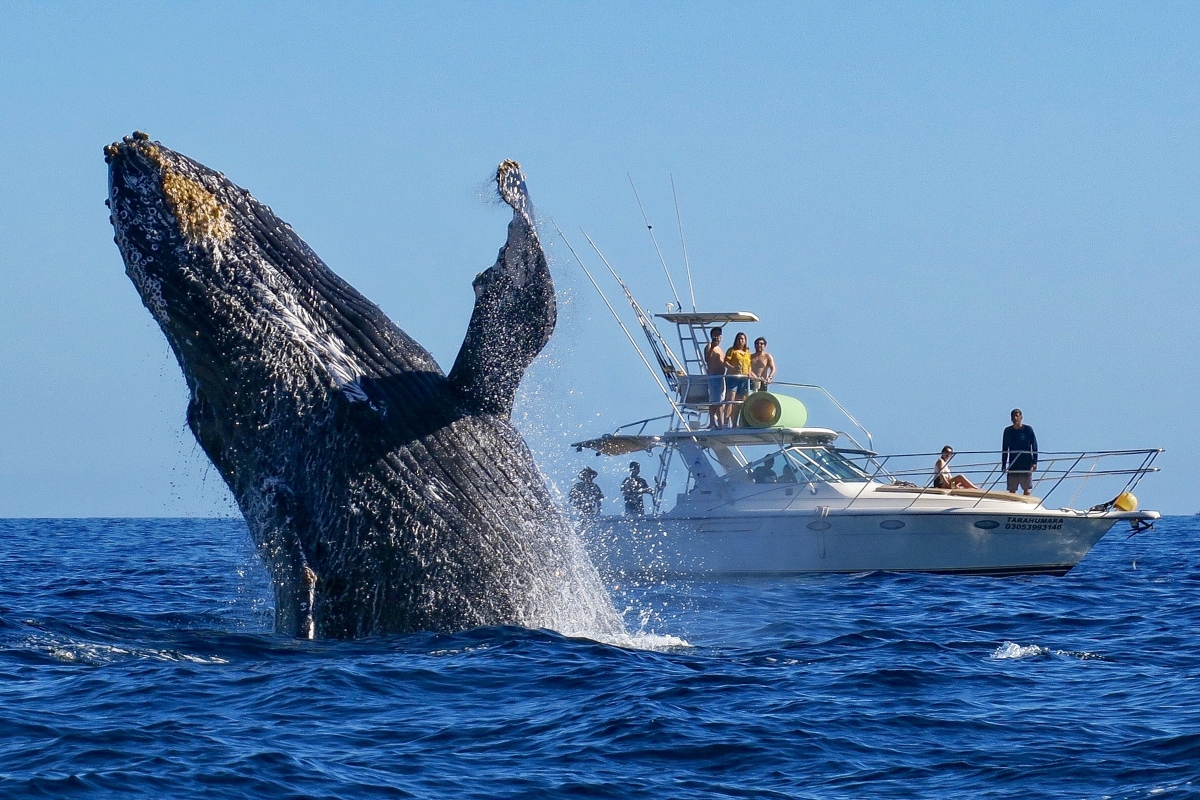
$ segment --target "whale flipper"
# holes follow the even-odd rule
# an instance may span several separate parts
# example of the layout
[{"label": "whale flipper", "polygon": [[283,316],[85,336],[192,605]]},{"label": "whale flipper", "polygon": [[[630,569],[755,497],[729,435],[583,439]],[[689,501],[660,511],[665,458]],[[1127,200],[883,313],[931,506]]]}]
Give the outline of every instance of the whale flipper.
[{"label": "whale flipper", "polygon": [[555,294],[547,262],[534,225],[531,206],[519,164],[506,160],[498,167],[496,180],[500,196],[513,210],[513,218],[508,227],[507,240],[493,266],[477,276],[473,283],[476,302],[465,338],[449,376],[450,385],[473,412],[508,416],[512,409],[516,390],[526,369],[548,341],[556,323]]}]

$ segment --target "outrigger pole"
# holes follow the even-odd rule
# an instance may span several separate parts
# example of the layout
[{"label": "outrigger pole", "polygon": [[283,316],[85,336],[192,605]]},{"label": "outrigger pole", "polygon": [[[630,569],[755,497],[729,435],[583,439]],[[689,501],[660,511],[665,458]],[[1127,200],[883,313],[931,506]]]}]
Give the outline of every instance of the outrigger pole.
[{"label": "outrigger pole", "polygon": [[[629,330],[622,320],[565,235],[555,222],[554,227],[576,261],[603,301],[645,365],[669,403],[673,411],[686,426],[686,419],[668,389],[661,381]],[[627,296],[634,305],[635,313],[640,310],[625,285],[616,274],[587,234],[581,229],[583,234],[621,285]]]},{"label": "outrigger pole", "polygon": [[669,387],[673,390],[678,390],[678,376],[687,372],[680,365],[680,360],[675,356],[653,322],[650,316],[637,302],[630,290],[585,231],[585,237],[623,291],[653,351]]}]

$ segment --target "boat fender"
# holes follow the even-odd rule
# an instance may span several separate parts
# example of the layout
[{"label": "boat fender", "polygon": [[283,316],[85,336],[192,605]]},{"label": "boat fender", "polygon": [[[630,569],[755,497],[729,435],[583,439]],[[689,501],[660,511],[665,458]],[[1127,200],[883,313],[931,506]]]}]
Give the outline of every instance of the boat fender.
[{"label": "boat fender", "polygon": [[759,391],[751,394],[743,401],[739,423],[744,427],[757,428],[783,427],[792,428],[803,428],[807,421],[808,411],[800,399],[768,391]]},{"label": "boat fender", "polygon": [[1115,507],[1119,510],[1125,512],[1131,512],[1136,510],[1138,506],[1138,502],[1136,496],[1125,490],[1115,498],[1109,501],[1091,507],[1088,511],[1094,511],[1105,512]]},{"label": "boat fender", "polygon": [[1120,510],[1126,512],[1131,512],[1136,510],[1138,506],[1138,502],[1136,496],[1131,493],[1126,491],[1121,493],[1113,500],[1113,505]]}]

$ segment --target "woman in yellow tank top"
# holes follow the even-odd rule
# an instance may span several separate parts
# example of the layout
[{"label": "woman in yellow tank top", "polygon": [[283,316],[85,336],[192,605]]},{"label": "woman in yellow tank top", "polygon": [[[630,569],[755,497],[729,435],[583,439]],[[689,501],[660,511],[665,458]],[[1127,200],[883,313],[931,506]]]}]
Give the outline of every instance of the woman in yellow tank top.
[{"label": "woman in yellow tank top", "polygon": [[[738,332],[733,345],[725,355],[726,375],[726,403],[740,402],[745,399],[749,392],[749,376],[751,361],[751,354],[748,347],[748,341],[745,332]],[[727,420],[730,427],[734,425],[738,417],[738,406],[727,406],[730,410]]]}]

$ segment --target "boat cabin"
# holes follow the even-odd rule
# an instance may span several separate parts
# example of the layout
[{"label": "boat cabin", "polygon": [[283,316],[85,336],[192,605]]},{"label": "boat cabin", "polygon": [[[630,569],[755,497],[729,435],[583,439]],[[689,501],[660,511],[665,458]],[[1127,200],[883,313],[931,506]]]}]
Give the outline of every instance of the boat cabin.
[{"label": "boat cabin", "polygon": [[[747,428],[690,430],[677,428],[658,434],[612,434],[574,444],[578,452],[588,448],[602,455],[619,456],[659,449],[662,460],[668,463],[676,453],[687,470],[687,480],[677,499],[682,504],[690,494],[711,495],[716,491],[740,493],[741,488],[774,484],[786,484],[809,487],[815,494],[819,485],[834,483],[868,483],[873,478],[863,465],[854,462],[875,455],[869,451],[834,448],[838,432],[824,428]],[[665,484],[666,468],[660,472]],[[655,511],[659,510],[660,501],[657,497]]]}]

